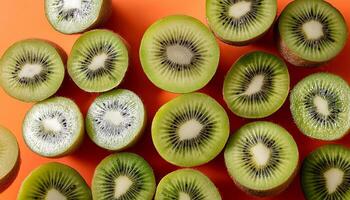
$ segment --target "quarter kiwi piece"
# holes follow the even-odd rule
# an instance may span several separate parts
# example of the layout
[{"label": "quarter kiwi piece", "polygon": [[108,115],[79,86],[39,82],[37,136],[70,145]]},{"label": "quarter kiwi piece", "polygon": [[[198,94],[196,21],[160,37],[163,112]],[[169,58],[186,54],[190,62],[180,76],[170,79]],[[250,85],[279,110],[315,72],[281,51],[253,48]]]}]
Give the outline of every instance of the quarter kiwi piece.
[{"label": "quarter kiwi piece", "polygon": [[206,0],[206,16],[210,27],[217,36],[218,38],[227,43],[235,45],[246,45],[263,36],[270,28],[274,23],[277,13],[277,0]]},{"label": "quarter kiwi piece", "polygon": [[299,82],[294,88],[291,93],[290,100],[290,107],[293,118],[296,124],[302,133],[309,137],[321,140],[334,140],[339,139],[346,135],[350,128],[350,88],[347,82],[340,77],[336,75],[328,73],[316,73],[311,75],[310,75]]},{"label": "quarter kiwi piece", "polygon": [[329,61],[339,54],[345,45],[347,40],[348,30],[346,23],[341,13],[329,3],[327,1],[319,0],[294,0],[284,9],[279,18],[278,28],[279,36],[279,48],[281,53],[286,60],[292,64],[298,66],[316,66]]},{"label": "quarter kiwi piece", "polygon": [[92,181],[92,194],[94,200],[113,200],[111,199],[120,200],[151,200],[154,196],[156,185],[154,174],[150,165],[141,157],[136,154],[130,153],[116,153],[118,154],[113,154],[103,159],[96,169]]},{"label": "quarter kiwi piece", "polygon": [[22,183],[21,187],[20,187],[17,199],[20,200],[85,200],[92,200],[92,197],[90,189],[85,181],[78,172],[74,169],[66,165],[60,163],[52,162],[41,165],[32,171],[26,178]]},{"label": "quarter kiwi piece", "polygon": [[140,136],[144,129],[146,122],[146,112],[142,101],[134,92],[123,89],[117,89],[103,94],[96,98],[90,107],[87,114],[86,121],[86,126],[87,132],[91,139],[100,147],[110,150],[122,150],[134,144]]},{"label": "quarter kiwi piece", "polygon": [[128,50],[124,41],[120,36],[113,32],[106,30],[93,30],[83,34],[81,37],[79,37],[73,46],[69,57],[67,66],[69,75],[79,88],[88,92],[104,92],[112,89],[119,85],[123,79],[128,68],[129,59]]},{"label": "quarter kiwi piece", "polygon": [[74,151],[81,143],[84,135],[84,128],[83,117],[77,105],[70,99],[63,97],[54,97],[36,104],[28,111],[24,119],[22,127],[24,141],[33,152],[45,157],[60,157],[68,154]]},{"label": "quarter kiwi piece", "polygon": [[289,186],[297,172],[299,155],[297,145],[292,137],[285,129],[278,125],[270,122],[253,122],[245,125],[232,135],[228,143],[224,154],[226,166],[230,175],[236,184],[247,193],[261,197],[275,195],[281,192]]},{"label": "quarter kiwi piece", "polygon": [[225,78],[223,90],[224,99],[232,112],[239,116],[247,118],[264,118],[276,112],[284,103],[289,93],[290,85],[290,79],[288,70],[286,64],[279,58],[271,54],[259,51],[251,52],[241,57],[230,69]]},{"label": "quarter kiwi piece", "polygon": [[140,58],[143,69],[150,81],[160,88],[164,90],[176,93],[187,93],[195,91],[205,86],[213,77],[218,67],[220,52],[218,44],[214,36],[205,25],[198,20],[189,16],[179,15],[165,17],[159,20],[149,27],[143,36],[140,48]]},{"label": "quarter kiwi piece", "polygon": [[155,200],[221,200],[220,194],[218,190],[214,184],[207,176],[200,172],[196,170],[190,169],[182,169],[175,171],[168,174],[162,178],[157,187],[156,195],[155,196]]},{"label": "quarter kiwi piece", "polygon": [[63,81],[65,72],[64,65],[62,61],[63,52],[61,51],[50,43],[39,39],[29,39],[17,42],[7,49],[0,61],[0,83],[5,92],[9,95],[21,101],[32,102],[41,101],[53,95],[60,87]]},{"label": "quarter kiwi piece", "polygon": [[45,0],[45,13],[48,20],[52,27],[58,31],[65,34],[71,34],[83,32],[90,29],[94,28],[104,23],[108,19],[111,14],[112,8],[112,0]]},{"label": "quarter kiwi piece", "polygon": [[157,112],[152,123],[152,138],[156,149],[163,159],[177,166],[190,167],[205,164],[213,159],[222,151],[229,136],[229,119],[226,112],[221,105],[208,95],[200,93],[191,93],[182,95],[172,100],[161,107]]}]

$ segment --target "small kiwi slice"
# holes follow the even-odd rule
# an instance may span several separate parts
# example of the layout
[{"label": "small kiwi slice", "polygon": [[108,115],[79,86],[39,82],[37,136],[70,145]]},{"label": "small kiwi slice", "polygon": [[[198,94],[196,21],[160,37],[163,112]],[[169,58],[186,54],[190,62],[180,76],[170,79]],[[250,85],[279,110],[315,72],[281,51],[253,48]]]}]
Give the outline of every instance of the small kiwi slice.
[{"label": "small kiwi slice", "polygon": [[87,114],[86,121],[86,129],[88,134],[94,143],[103,148],[110,150],[122,150],[134,144],[140,136],[144,129],[146,122],[146,112],[142,101],[134,92],[123,89],[117,89],[103,94],[96,98],[90,107]]},{"label": "small kiwi slice", "polygon": [[277,13],[277,0],[206,0],[206,16],[209,24],[214,33],[223,41],[229,44],[240,45],[246,45],[263,36],[270,28],[274,23]]},{"label": "small kiwi slice", "polygon": [[63,82],[65,71],[60,50],[50,43],[43,40],[35,39],[30,39],[17,42],[7,49],[0,61],[0,83],[6,93],[15,98],[25,102],[41,101],[53,95],[59,88]]},{"label": "small kiwi slice", "polygon": [[33,152],[45,157],[60,157],[68,154],[74,151],[81,143],[84,135],[84,130],[83,117],[77,105],[70,99],[63,97],[54,97],[36,104],[28,111],[23,122],[22,128],[24,141]]},{"label": "small kiwi slice", "polygon": [[230,69],[225,78],[223,90],[224,99],[229,107],[236,115],[247,118],[261,118],[269,116],[278,110],[286,100],[289,93],[290,83],[289,73],[286,64],[279,58],[271,54],[259,51],[255,51],[247,54],[238,59],[238,60]]},{"label": "small kiwi slice", "polygon": [[155,196],[155,200],[221,200],[220,194],[218,190],[214,184],[207,176],[200,172],[196,170],[190,169],[182,169],[175,171],[168,174],[162,178],[157,187],[156,195]]},{"label": "small kiwi slice", "polygon": [[341,138],[347,134],[350,128],[350,88],[347,82],[340,77],[329,73],[317,73],[308,76],[299,82],[292,91],[290,98],[290,107],[293,118],[300,131],[309,137],[321,140],[335,140]]},{"label": "small kiwi slice", "polygon": [[94,200],[151,200],[154,196],[156,185],[154,173],[150,165],[141,157],[136,154],[130,153],[116,153],[118,154],[113,154],[103,159],[96,169],[92,181],[92,194]]},{"label": "small kiwi slice", "polygon": [[200,93],[191,93],[189,94],[184,94],[172,100],[161,107],[157,112],[152,123],[152,138],[156,149],[161,156],[167,161],[177,166],[190,167],[205,164],[213,159],[222,151],[229,136],[229,119],[226,112],[221,105],[208,95]]},{"label": "small kiwi slice", "polygon": [[240,128],[237,132],[232,135],[228,143],[224,154],[226,166],[230,175],[236,184],[245,191],[250,194],[263,197],[268,196],[275,195],[281,192],[288,187],[296,174],[298,165],[299,154],[297,145],[292,136],[282,127],[274,123],[261,121],[249,123]]},{"label": "small kiwi slice", "polygon": [[102,24],[110,17],[112,9],[112,0],[45,0],[45,13],[48,20],[52,27],[56,30],[62,33],[67,34],[71,34],[83,32],[90,29],[94,28]]},{"label": "small kiwi slice", "polygon": [[60,163],[54,162],[50,162],[42,165],[32,171],[26,178],[22,183],[18,195],[17,200],[83,200],[91,200],[92,198],[90,189],[85,181],[78,172],[74,169],[66,165]]},{"label": "small kiwi slice", "polygon": [[279,48],[281,53],[286,60],[292,64],[298,66],[316,66],[324,63],[332,59],[341,52],[346,43],[348,32],[346,23],[341,13],[328,2],[321,0],[294,0],[284,9],[279,18],[278,28],[279,36]]},{"label": "small kiwi slice", "polygon": [[69,57],[67,66],[69,75],[77,85],[79,87],[83,90],[89,92],[104,92],[112,89],[119,85],[126,73],[129,61],[128,50],[124,42],[123,38],[113,32],[106,30],[93,30],[83,34],[74,44]]},{"label": "small kiwi slice", "polygon": [[143,36],[140,48],[140,58],[143,69],[150,81],[160,88],[171,92],[180,93],[186,93],[198,90],[206,85],[213,77],[218,67],[220,52],[219,47],[214,36],[205,25],[198,20],[189,16],[179,15],[165,17],[159,20],[149,27]]}]

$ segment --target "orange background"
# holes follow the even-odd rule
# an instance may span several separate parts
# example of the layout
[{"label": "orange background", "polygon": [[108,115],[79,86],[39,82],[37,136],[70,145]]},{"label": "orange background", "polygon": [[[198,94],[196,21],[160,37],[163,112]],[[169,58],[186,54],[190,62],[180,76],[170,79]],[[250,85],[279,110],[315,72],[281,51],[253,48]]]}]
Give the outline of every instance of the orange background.
[{"label": "orange background", "polygon": [[[146,77],[142,71],[138,56],[138,51],[141,38],[147,27],[159,18],[173,14],[185,14],[198,18],[205,23],[205,0],[113,0],[113,15],[104,27],[112,30],[123,36],[129,43],[131,47],[131,60],[129,70],[124,82],[118,87],[131,89],[141,96],[147,108],[149,117],[148,126],[142,139],[133,148],[126,150],[140,154],[149,162],[155,171],[157,180],[160,180],[163,176],[178,168],[165,162],[158,154],[152,144],[150,130],[151,120],[159,107],[177,95],[163,91],[155,87]],[[15,199],[21,183],[31,170],[44,163],[54,161],[65,163],[78,170],[90,185],[95,166],[110,153],[99,148],[86,137],[81,147],[72,155],[59,159],[49,159],[43,158],[31,152],[25,145],[21,135],[21,124],[26,111],[30,108],[31,104],[21,102],[9,97],[0,89],[0,124],[10,129],[17,137],[20,146],[22,162],[18,176],[11,186],[0,195],[0,200],[10,200]],[[53,41],[58,44],[69,53],[74,42],[80,35],[64,35],[57,32],[49,25],[45,17],[43,0],[14,0],[8,1],[2,0],[0,4],[0,56],[12,44],[19,40],[29,38],[41,38]],[[240,55],[253,50],[263,50],[277,54],[276,49],[271,32],[259,42],[245,47],[236,47],[227,45],[220,42],[221,52],[221,60],[217,73],[211,82],[201,91],[213,96],[226,108],[230,118],[232,133],[244,124],[253,121],[240,118],[232,114],[227,108],[222,97],[222,88],[224,75]],[[245,200],[258,199],[248,195],[241,191],[233,184],[226,171],[222,153],[215,160],[203,166],[197,168],[209,176],[218,187],[224,200]],[[340,75],[350,83],[350,44],[349,40],[343,52],[333,61],[321,67],[311,69],[299,68],[289,65],[292,87],[301,79],[307,75],[319,71],[329,71]],[[281,110],[265,120],[273,121],[285,127],[297,141],[302,159],[310,152],[326,142],[320,142],[309,139],[302,135],[294,124],[289,111],[289,102],[287,101]],[[72,81],[67,78],[64,82],[58,94],[74,99],[79,105],[84,115],[96,95],[83,92],[76,87]],[[304,200],[300,187],[298,176],[287,190],[278,196],[265,199]],[[332,4],[340,10],[347,20],[347,24],[350,28],[350,5],[348,1],[340,0],[329,0]],[[350,135],[336,142],[350,147]],[[279,14],[290,0],[279,0]]]}]

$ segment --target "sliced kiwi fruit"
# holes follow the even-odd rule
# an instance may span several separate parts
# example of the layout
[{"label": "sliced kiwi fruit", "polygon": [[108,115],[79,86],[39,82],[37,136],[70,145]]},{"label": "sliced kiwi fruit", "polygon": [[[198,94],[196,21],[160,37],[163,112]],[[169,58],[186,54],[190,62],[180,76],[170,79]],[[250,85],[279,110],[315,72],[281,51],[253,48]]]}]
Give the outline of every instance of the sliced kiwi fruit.
[{"label": "sliced kiwi fruit", "polygon": [[254,122],[246,124],[231,136],[225,150],[225,163],[230,175],[236,184],[247,193],[261,197],[275,195],[287,188],[297,173],[299,155],[297,145],[292,136],[282,127],[274,123],[260,121],[262,122]]},{"label": "sliced kiwi fruit", "polygon": [[279,18],[278,28],[279,36],[279,48],[281,53],[286,60],[292,64],[298,66],[316,66],[329,61],[339,54],[344,47],[347,41],[348,29],[345,21],[341,13],[328,2],[321,0],[294,0],[284,9]]},{"label": "sliced kiwi fruit", "polygon": [[184,94],[172,100],[161,107],[157,112],[152,123],[152,139],[156,149],[163,159],[177,166],[190,167],[205,164],[213,159],[222,151],[229,136],[229,119],[226,112],[221,105],[208,95],[200,93],[192,93],[188,94]]},{"label": "sliced kiwi fruit", "polygon": [[59,88],[63,82],[65,71],[62,59],[63,53],[57,47],[50,43],[43,40],[35,39],[29,39],[27,40],[23,40],[16,43],[6,50],[0,61],[0,83],[5,92],[11,96],[21,101],[32,102],[41,101],[53,95]]},{"label": "sliced kiwi fruit", "polygon": [[69,75],[79,88],[88,92],[104,92],[112,89],[119,85],[123,79],[128,68],[129,59],[128,54],[128,50],[124,41],[120,36],[115,33],[108,30],[93,30],[83,34],[74,44],[69,57],[67,66]]},{"label": "sliced kiwi fruit", "polygon": [[66,165],[60,163],[54,162],[50,162],[42,165],[32,171],[26,178],[22,183],[18,195],[17,199],[20,200],[86,200],[92,200],[92,197],[90,189],[85,181],[78,172],[74,169]]},{"label": "sliced kiwi fruit", "polygon": [[160,88],[164,90],[176,93],[186,93],[198,90],[206,85],[212,78],[217,70],[220,53],[219,47],[214,36],[205,25],[198,20],[189,16],[179,15],[165,17],[159,20],[149,27],[143,36],[140,48],[140,58],[143,69],[150,81]]},{"label": "sliced kiwi fruit", "polygon": [[152,200],[154,195],[156,186],[154,173],[150,165],[141,157],[133,153],[116,153],[118,154],[113,154],[103,159],[96,169],[92,181],[92,194],[94,200]]},{"label": "sliced kiwi fruit", "polygon": [[52,27],[56,30],[62,33],[67,34],[71,34],[83,32],[96,27],[102,24],[110,17],[112,9],[112,0],[45,0],[45,13],[48,20]]},{"label": "sliced kiwi fruit", "polygon": [[340,77],[336,75],[328,73],[317,73],[308,76],[299,82],[292,91],[290,98],[290,107],[293,118],[296,124],[302,133],[309,137],[321,140],[334,140],[339,139],[346,135],[350,128],[350,88],[347,82]]},{"label": "sliced kiwi fruit", "polygon": [[84,128],[83,117],[77,105],[70,99],[63,97],[54,97],[36,104],[28,111],[23,122],[22,128],[24,141],[33,152],[45,157],[60,157],[68,154],[72,152],[81,144],[84,134]]},{"label": "sliced kiwi fruit", "polygon": [[246,45],[262,37],[270,28],[274,23],[277,13],[277,0],[206,0],[206,16],[209,24],[214,33],[218,36],[218,38],[227,43],[235,45]]},{"label": "sliced kiwi fruit", "polygon": [[124,89],[117,89],[103,94],[96,98],[90,107],[87,114],[86,121],[86,129],[88,134],[94,143],[103,148],[110,150],[121,150],[129,147],[137,141],[144,129],[146,122],[146,112],[142,101],[134,92]]},{"label": "sliced kiwi fruit", "polygon": [[156,195],[155,196],[155,200],[221,200],[220,194],[218,190],[214,184],[207,176],[200,172],[196,170],[190,169],[181,169],[170,173],[161,179],[157,187]]}]

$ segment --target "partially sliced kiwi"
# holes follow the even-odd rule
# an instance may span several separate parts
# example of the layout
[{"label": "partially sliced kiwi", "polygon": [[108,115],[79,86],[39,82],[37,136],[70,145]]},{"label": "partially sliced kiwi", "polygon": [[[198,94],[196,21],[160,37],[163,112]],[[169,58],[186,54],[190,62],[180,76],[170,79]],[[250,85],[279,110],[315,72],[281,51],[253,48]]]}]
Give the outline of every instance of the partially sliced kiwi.
[{"label": "partially sliced kiwi", "polygon": [[90,29],[94,28],[104,23],[108,19],[111,14],[112,8],[112,0],[45,0],[45,13],[48,20],[52,27],[58,31],[65,34],[71,34],[83,32]]},{"label": "partially sliced kiwi", "polygon": [[348,29],[345,21],[341,13],[329,3],[327,1],[313,0],[294,0],[284,9],[279,18],[278,28],[279,36],[279,44],[280,52],[288,62],[297,66],[316,66],[329,61],[339,54],[346,44],[348,33]]},{"label": "partially sliced kiwi", "polygon": [[200,93],[192,93],[182,95],[172,100],[161,107],[157,112],[152,123],[152,138],[156,149],[163,159],[171,163],[178,166],[190,167],[205,164],[213,159],[222,151],[229,136],[229,119],[226,112],[221,105],[208,95]]},{"label": "partially sliced kiwi", "polygon": [[247,118],[261,118],[266,117],[276,112],[284,103],[289,93],[290,83],[289,73],[286,65],[281,59],[271,54],[259,51],[255,51],[247,54],[238,59],[238,60],[230,69],[225,78],[223,90],[224,98],[229,107],[236,115]]},{"label": "partially sliced kiwi", "polygon": [[253,122],[245,125],[232,135],[227,145],[224,156],[225,156],[225,163],[230,175],[236,184],[245,191],[250,194],[263,197],[268,196],[275,195],[287,188],[297,173],[299,155],[297,145],[292,136],[282,127],[276,124],[269,122]]},{"label": "partially sliced kiwi", "polygon": [[59,88],[63,82],[65,71],[60,50],[48,42],[37,39],[29,39],[20,41],[14,44],[8,49],[6,51],[0,61],[0,83],[5,92],[11,96],[22,101],[30,102],[41,101],[53,95]]},{"label": "partially sliced kiwi", "polygon": [[118,154],[113,154],[103,159],[96,169],[92,181],[92,194],[94,200],[151,200],[154,196],[156,185],[154,174],[150,165],[141,157],[136,154],[130,153],[116,153]]},{"label": "partially sliced kiwi", "polygon": [[212,78],[217,70],[220,52],[219,47],[214,36],[205,25],[198,20],[189,16],[177,15],[175,16],[169,16],[159,20],[148,28],[143,37],[140,48],[140,57],[142,66],[144,71],[151,82],[161,89],[176,93],[186,93],[198,90],[206,85]]},{"label": "partially sliced kiwi", "polygon": [[92,198],[90,189],[85,181],[78,172],[74,169],[66,165],[60,163],[52,162],[41,165],[32,171],[26,178],[22,183],[21,187],[19,191],[17,199],[20,200],[85,200],[91,200]]},{"label": "partially sliced kiwi", "polygon": [[342,138],[349,132],[350,126],[350,88],[347,82],[340,77],[329,73],[317,73],[308,76],[299,82],[292,91],[290,98],[290,107],[293,118],[296,124],[302,133],[309,137],[321,140],[334,140]]},{"label": "partially sliced kiwi", "polygon": [[168,174],[162,178],[157,187],[156,195],[155,196],[155,200],[221,200],[220,194],[218,190],[214,184],[207,176],[200,172],[196,170],[190,169],[182,169],[175,171]]},{"label": "partially sliced kiwi", "polygon": [[117,89],[103,94],[97,97],[90,107],[87,114],[86,121],[86,128],[88,134],[94,143],[103,148],[110,150],[121,150],[129,147],[137,141],[144,129],[146,122],[146,112],[142,101],[134,92],[123,89]]},{"label": "partially sliced kiwi", "polygon": [[214,33],[223,41],[230,44],[239,45],[246,45],[263,36],[270,28],[275,20],[277,13],[277,0],[206,0],[206,16],[209,24]]},{"label": "partially sliced kiwi", "polygon": [[33,152],[45,157],[60,157],[68,154],[74,151],[81,144],[84,134],[84,128],[83,117],[77,105],[70,99],[63,97],[54,97],[36,104],[28,111],[23,122],[22,128],[24,141]]}]

